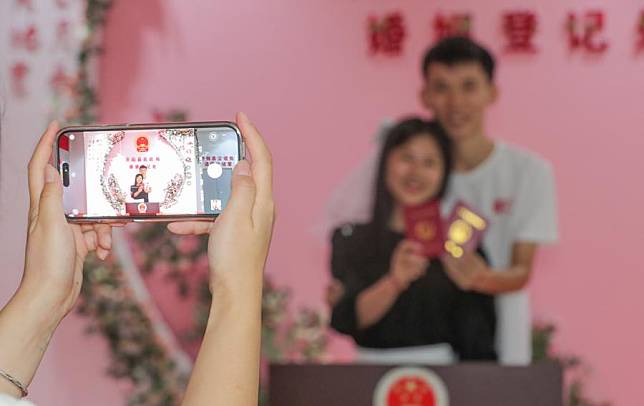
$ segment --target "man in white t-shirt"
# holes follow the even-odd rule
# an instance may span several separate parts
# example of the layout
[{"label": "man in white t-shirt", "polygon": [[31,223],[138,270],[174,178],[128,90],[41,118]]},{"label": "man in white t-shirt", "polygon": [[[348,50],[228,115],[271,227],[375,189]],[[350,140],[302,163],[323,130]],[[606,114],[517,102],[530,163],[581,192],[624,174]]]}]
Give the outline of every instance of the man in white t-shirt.
[{"label": "man in white t-shirt", "polygon": [[[141,174],[143,178],[143,182],[144,188],[145,193],[149,194],[152,192],[152,188],[151,188],[149,179],[147,175],[147,171],[148,169],[146,165],[141,165],[139,168],[139,174]],[[150,197],[151,201],[157,201],[155,200],[154,200]]]},{"label": "man in white t-shirt", "polygon": [[448,38],[439,42],[426,53],[422,66],[424,84],[421,93],[421,100],[448,132],[454,144],[454,168],[444,207],[446,213],[460,199],[489,220],[489,226],[483,240],[483,248],[488,257],[489,266],[476,254],[469,254],[459,259],[447,258],[446,263],[449,276],[464,289],[497,295],[497,346],[501,363],[509,364],[528,364],[531,359],[531,319],[528,296],[525,290],[539,244],[556,242],[557,236],[557,222],[554,179],[549,163],[534,154],[488,137],[485,131],[485,114],[488,108],[497,98],[497,89],[494,82],[494,58],[483,47],[467,38]]}]

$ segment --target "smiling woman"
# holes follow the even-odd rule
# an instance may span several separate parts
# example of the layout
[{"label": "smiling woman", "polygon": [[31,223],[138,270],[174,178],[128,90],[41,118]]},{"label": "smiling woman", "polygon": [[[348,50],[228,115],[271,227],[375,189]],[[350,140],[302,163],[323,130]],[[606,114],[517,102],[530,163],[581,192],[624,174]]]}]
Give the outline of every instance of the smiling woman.
[{"label": "smiling woman", "polygon": [[451,151],[449,139],[438,123],[412,118],[400,122],[389,131],[382,150],[378,167],[373,213],[371,223],[346,225],[333,233],[332,274],[342,284],[344,292],[333,305],[331,326],[341,333],[351,336],[359,346],[359,356],[363,362],[400,362],[441,363],[451,362],[457,358],[463,360],[496,360],[494,345],[495,318],[493,298],[488,295],[460,290],[447,276],[440,259],[427,257],[419,243],[405,238],[404,208],[439,201],[445,192],[451,165]]}]

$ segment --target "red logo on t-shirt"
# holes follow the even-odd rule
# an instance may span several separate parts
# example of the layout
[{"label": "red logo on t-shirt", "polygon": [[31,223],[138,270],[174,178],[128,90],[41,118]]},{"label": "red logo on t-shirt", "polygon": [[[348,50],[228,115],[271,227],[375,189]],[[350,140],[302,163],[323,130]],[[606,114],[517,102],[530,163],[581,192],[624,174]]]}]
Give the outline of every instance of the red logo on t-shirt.
[{"label": "red logo on t-shirt", "polygon": [[499,215],[503,214],[507,214],[511,211],[512,201],[508,199],[499,198],[494,201],[493,209],[495,214]]}]

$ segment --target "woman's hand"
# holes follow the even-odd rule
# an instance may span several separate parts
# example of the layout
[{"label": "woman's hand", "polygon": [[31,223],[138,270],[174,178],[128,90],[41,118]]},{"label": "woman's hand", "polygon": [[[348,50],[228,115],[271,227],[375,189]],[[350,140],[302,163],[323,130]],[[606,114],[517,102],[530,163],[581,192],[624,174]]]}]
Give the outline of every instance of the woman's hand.
[{"label": "woman's hand", "polygon": [[391,259],[389,272],[378,281],[362,291],[358,294],[355,305],[357,324],[358,329],[365,329],[380,321],[394,305],[401,293],[408,289],[410,284],[425,274],[429,260],[422,255],[423,245],[411,240],[402,240],[395,248]]},{"label": "woman's hand", "polygon": [[426,257],[422,255],[423,247],[417,242],[410,240],[403,240],[397,246],[394,251],[392,256],[389,275],[395,280],[402,290],[406,290],[412,282],[416,280],[425,274],[429,261]]},{"label": "woman's hand", "polygon": [[481,256],[471,252],[466,252],[461,258],[455,258],[448,254],[445,255],[441,258],[447,275],[461,290],[468,291],[472,290],[485,293],[487,282],[493,274]]},{"label": "woman's hand", "polygon": [[329,285],[327,286],[325,294],[325,300],[328,306],[332,308],[336,306],[344,294],[345,293],[345,289],[343,284],[340,280],[333,278]]},{"label": "woman's hand", "polygon": [[78,297],[81,288],[83,263],[88,252],[95,250],[98,257],[104,259],[108,256],[111,248],[111,227],[105,224],[85,225],[69,224],[65,217],[62,198],[63,187],[60,175],[49,163],[59,125],[54,122],[47,128],[36,148],[29,164],[28,176],[30,203],[24,275],[17,295],[30,297],[30,302],[38,304],[52,318],[62,318],[71,310]]},{"label": "woman's hand", "polygon": [[257,130],[243,113],[237,115],[237,123],[241,131],[251,159],[239,161],[233,171],[231,197],[223,213],[213,222],[196,221],[171,223],[167,227],[173,232],[179,234],[200,234],[209,233],[208,255],[211,273],[211,290],[221,281],[234,284],[243,283],[246,273],[254,277],[263,270],[271,237],[274,218],[274,205],[272,193],[272,161],[270,153]]},{"label": "woman's hand", "polygon": [[[57,123],[52,123],[46,130],[36,148],[29,164],[28,177],[30,202],[24,272],[20,286],[9,302],[0,312],[0,367],[27,387],[32,379],[54,331],[63,317],[71,310],[80,292],[84,259],[89,251],[96,250],[97,255],[103,259],[108,256],[111,246],[111,227],[106,225],[75,225],[67,223],[64,213],[62,196],[63,188],[59,173],[49,163],[58,128]],[[0,393],[22,396],[17,387],[4,378],[0,378]]]},{"label": "woman's hand", "polygon": [[202,346],[198,355],[183,403],[189,405],[219,404],[224,405],[248,405],[257,404],[259,377],[261,318],[262,276],[271,237],[274,218],[274,206],[272,192],[272,161],[269,151],[258,132],[245,115],[239,113],[236,119],[251,157],[251,161],[243,160],[236,165],[233,172],[231,197],[223,213],[215,222],[200,222],[172,223],[168,227],[171,231],[181,234],[210,233],[208,251],[210,270],[210,285],[213,296],[213,302]]}]

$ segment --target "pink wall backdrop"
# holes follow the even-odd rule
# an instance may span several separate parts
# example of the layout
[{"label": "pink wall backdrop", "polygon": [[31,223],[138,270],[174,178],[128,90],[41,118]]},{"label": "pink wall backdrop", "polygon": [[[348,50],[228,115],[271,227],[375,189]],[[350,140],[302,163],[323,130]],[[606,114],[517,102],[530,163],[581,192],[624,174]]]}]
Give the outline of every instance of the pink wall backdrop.
[{"label": "pink wall backdrop", "polygon": [[[580,355],[593,366],[589,391],[595,398],[612,400],[614,405],[639,405],[644,391],[636,380],[644,360],[643,301],[640,294],[644,281],[639,251],[644,223],[638,213],[644,205],[644,195],[636,174],[644,168],[640,153],[644,146],[641,99],[644,88],[644,55],[634,55],[635,29],[641,2],[473,0],[429,1],[360,0],[344,1],[258,0],[216,1],[143,0],[117,2],[108,22],[100,78],[103,122],[150,121],[152,109],[187,108],[193,120],[230,119],[236,110],[246,111],[264,133],[274,152],[278,220],[268,271],[278,284],[292,286],[296,303],[322,307],[323,289],[328,279],[327,263],[328,247],[312,231],[321,218],[325,201],[336,184],[373,148],[373,134],[383,118],[422,111],[417,96],[420,84],[419,57],[432,38],[431,22],[436,12],[471,12],[474,18],[473,34],[499,55],[498,81],[502,96],[490,113],[488,128],[491,136],[538,151],[555,165],[559,198],[561,243],[541,251],[531,288],[535,314],[539,319],[555,321],[559,327],[556,343],[559,350]],[[590,7],[602,7],[608,22],[603,36],[611,43],[606,54],[597,58],[568,53],[563,26],[567,11],[583,11]],[[370,57],[367,51],[366,16],[400,10],[407,20],[408,38],[400,58]],[[535,41],[540,51],[534,56],[502,55],[501,13],[508,9],[535,10],[540,22]],[[56,387],[55,392],[76,391],[79,384],[92,377],[97,393],[113,399],[119,390],[97,376],[105,364],[105,351],[94,338],[88,345],[78,329],[67,328],[64,338],[69,345],[58,344],[51,357],[74,357],[76,342],[97,354],[95,365],[77,365],[92,372],[67,376],[68,388]],[[347,342],[335,341],[334,352],[340,355],[348,354]],[[57,380],[44,376],[41,385]]]}]

